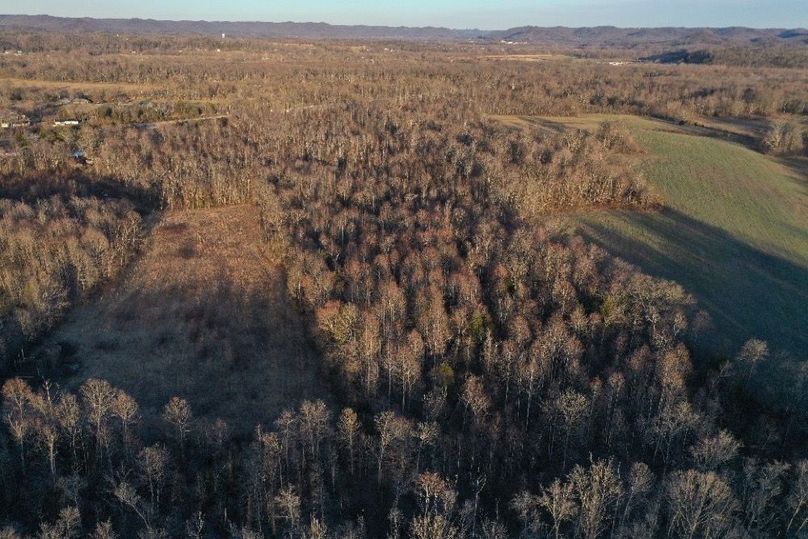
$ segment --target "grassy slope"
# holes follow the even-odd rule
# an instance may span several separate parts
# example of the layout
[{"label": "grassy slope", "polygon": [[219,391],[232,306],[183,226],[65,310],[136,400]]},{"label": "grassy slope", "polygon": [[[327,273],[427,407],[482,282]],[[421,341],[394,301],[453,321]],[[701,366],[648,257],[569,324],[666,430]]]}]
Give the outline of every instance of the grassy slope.
[{"label": "grassy slope", "polygon": [[[720,342],[712,343],[725,353],[734,353],[746,338],[754,336],[768,340],[773,348],[786,350],[803,359],[808,349],[808,182],[801,163],[786,165],[738,144],[713,136],[708,130],[674,126],[658,121],[622,117],[647,151],[641,167],[652,186],[665,200],[666,209],[653,213],[638,213],[606,211],[574,216],[573,224],[579,232],[652,274],[678,281],[698,297],[701,306],[710,313],[721,335]],[[543,127],[557,129],[564,125],[590,129],[607,117],[595,115],[576,119],[543,119]]]}]

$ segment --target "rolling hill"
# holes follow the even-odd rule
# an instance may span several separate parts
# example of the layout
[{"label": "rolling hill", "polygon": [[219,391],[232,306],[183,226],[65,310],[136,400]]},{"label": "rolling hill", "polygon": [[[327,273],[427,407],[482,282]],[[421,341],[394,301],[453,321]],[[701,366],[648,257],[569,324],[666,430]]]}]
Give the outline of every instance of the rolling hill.
[{"label": "rolling hill", "polygon": [[664,207],[660,212],[603,211],[584,213],[565,218],[577,232],[605,247],[609,251],[637,265],[650,274],[677,281],[697,297],[702,308],[709,312],[722,340],[710,344],[723,354],[734,354],[746,338],[755,337],[770,341],[774,349],[786,350],[801,358],[808,349],[808,327],[804,312],[808,301],[808,208],[806,162],[777,160],[730,140],[718,130],[668,124],[661,121],[625,116],[592,115],[579,118],[544,118],[538,123],[552,129],[567,128],[593,129],[604,119],[619,119],[627,124],[646,151],[638,166],[655,191],[663,197]]},{"label": "rolling hill", "polygon": [[0,15],[0,27],[65,32],[103,32],[133,34],[161,34],[218,36],[223,33],[229,36],[244,38],[348,39],[437,41],[460,40],[476,38],[487,34],[479,30],[461,30],[433,27],[396,27],[353,25],[334,25],[316,22],[203,21],[182,20],[176,21],[145,19],[117,19],[67,18],[42,15]]},{"label": "rolling hill", "polygon": [[43,15],[0,15],[0,28],[9,28],[63,32],[101,32],[139,34],[186,34],[218,36],[224,33],[232,37],[257,38],[347,39],[434,41],[465,41],[472,40],[484,43],[517,42],[549,47],[572,48],[606,48],[688,47],[772,43],[805,45],[808,41],[808,29],[757,29],[736,27],[726,28],[618,28],[609,26],[585,28],[527,26],[497,31],[435,27],[397,27],[354,25],[334,25],[316,22],[205,21],[181,20],[68,18]]},{"label": "rolling hill", "polygon": [[756,29],[739,27],[717,28],[681,28],[677,27],[657,28],[620,28],[608,26],[584,28],[555,27],[549,28],[527,26],[488,34],[488,39],[517,42],[522,42],[547,46],[561,46],[569,48],[607,47],[614,48],[646,48],[650,46],[669,47],[719,46],[770,43],[784,44],[788,43],[805,44],[808,39],[808,31],[799,29],[786,30],[780,29]]}]

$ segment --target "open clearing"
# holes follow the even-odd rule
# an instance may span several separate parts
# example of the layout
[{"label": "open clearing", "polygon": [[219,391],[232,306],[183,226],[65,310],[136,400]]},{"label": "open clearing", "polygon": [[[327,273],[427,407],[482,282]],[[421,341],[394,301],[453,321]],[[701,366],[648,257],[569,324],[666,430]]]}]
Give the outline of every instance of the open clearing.
[{"label": "open clearing", "polygon": [[677,281],[697,297],[701,306],[709,312],[723,340],[712,343],[720,353],[733,354],[747,337],[767,339],[775,350],[784,350],[804,359],[808,345],[808,180],[805,160],[779,161],[744,146],[725,132],[697,126],[680,126],[661,121],[628,116],[588,115],[572,118],[500,117],[496,118],[515,127],[558,131],[571,128],[594,129],[604,120],[624,121],[646,151],[639,166],[654,190],[663,198],[665,208],[660,212],[598,211],[560,217],[561,224],[591,239],[649,273]]},{"label": "open clearing", "polygon": [[13,87],[40,88],[54,90],[71,90],[75,91],[88,90],[99,90],[129,92],[140,94],[147,94],[155,89],[155,85],[146,83],[111,82],[73,81],[65,81],[34,79],[0,77],[0,85]]},{"label": "open clearing", "polygon": [[153,231],[141,259],[133,265],[121,284],[96,301],[73,310],[42,346],[43,352],[56,354],[76,371],[66,383],[74,388],[90,377],[103,378],[133,395],[143,407],[143,416],[149,423],[173,395],[188,398],[196,416],[225,419],[237,434],[248,435],[257,423],[269,423],[285,408],[294,407],[303,399],[323,398],[328,394],[319,380],[316,356],[306,344],[302,322],[287,300],[284,277],[279,263],[261,239],[259,209],[244,205],[211,209],[168,212]]},{"label": "open clearing", "polygon": [[550,53],[542,54],[533,54],[508,53],[504,54],[493,54],[476,57],[480,59],[525,62],[540,62],[558,60],[571,60],[576,58],[565,54],[554,54]]}]

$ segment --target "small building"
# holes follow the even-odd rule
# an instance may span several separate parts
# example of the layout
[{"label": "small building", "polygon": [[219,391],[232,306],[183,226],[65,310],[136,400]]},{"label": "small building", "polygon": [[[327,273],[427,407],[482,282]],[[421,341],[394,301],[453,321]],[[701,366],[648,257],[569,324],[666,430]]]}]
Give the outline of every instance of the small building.
[{"label": "small building", "polygon": [[56,127],[65,126],[76,126],[80,125],[80,121],[76,119],[69,119],[67,120],[56,120],[53,125]]}]

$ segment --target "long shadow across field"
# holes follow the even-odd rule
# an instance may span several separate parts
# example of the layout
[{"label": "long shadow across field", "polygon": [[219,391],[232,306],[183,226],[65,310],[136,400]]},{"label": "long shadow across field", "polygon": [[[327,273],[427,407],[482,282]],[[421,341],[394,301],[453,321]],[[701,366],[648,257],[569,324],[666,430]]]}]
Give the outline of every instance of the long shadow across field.
[{"label": "long shadow across field", "polygon": [[304,399],[327,398],[327,393],[317,376],[318,362],[306,339],[301,321],[289,305],[278,305],[278,299],[262,290],[241,290],[224,276],[208,291],[178,286],[172,283],[149,290],[112,291],[100,301],[79,307],[68,316],[38,351],[40,359],[49,361],[58,380],[74,390],[89,377],[102,378],[132,395],[140,404],[148,431],[160,423],[157,418],[163,406],[175,395],[189,400],[196,416],[210,420],[225,419],[234,435],[248,437],[257,424],[270,424],[286,407],[295,407]]},{"label": "long shadow across field", "polygon": [[655,213],[623,213],[610,216],[606,219],[586,219],[581,233],[613,253],[657,276],[677,281],[696,296],[700,304],[711,316],[717,330],[717,337],[707,344],[712,351],[733,355],[747,338],[755,337],[767,340],[773,349],[788,352],[797,359],[808,359],[808,269],[784,258],[763,252],[739,240],[722,230],[694,219],[676,210],[666,209]]},{"label": "long shadow across field", "polygon": [[186,397],[198,418],[226,420],[233,435],[249,439],[257,424],[269,425],[284,409],[296,407],[302,400],[329,399],[329,392],[319,375],[319,357],[309,343],[304,323],[288,296],[284,273],[274,253],[262,243],[258,210],[251,205],[167,212],[152,232],[147,247],[125,277],[99,297],[73,310],[44,340],[35,355],[62,370],[56,378],[73,390],[89,378],[102,378],[131,394],[140,404],[147,433],[163,425],[159,417],[162,407],[174,396]]},{"label": "long shadow across field", "polygon": [[39,173],[30,175],[8,174],[0,175],[0,198],[7,198],[33,204],[38,200],[54,196],[71,197],[69,196],[123,199],[130,201],[135,209],[142,214],[154,211],[159,205],[157,193],[136,185],[125,184],[115,177],[98,175],[81,169],[75,169],[62,174]]}]

